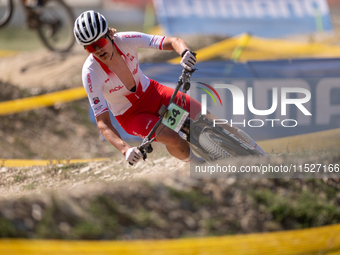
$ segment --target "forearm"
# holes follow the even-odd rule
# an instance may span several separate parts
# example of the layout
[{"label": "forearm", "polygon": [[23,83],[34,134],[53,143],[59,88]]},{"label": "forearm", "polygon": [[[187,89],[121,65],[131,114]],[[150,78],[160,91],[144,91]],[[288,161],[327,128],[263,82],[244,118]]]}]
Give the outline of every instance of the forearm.
[{"label": "forearm", "polygon": [[101,133],[105,138],[108,142],[109,142],[125,156],[126,151],[131,147],[127,144],[127,143],[123,141],[121,137],[115,128],[111,125],[103,125],[103,124],[99,126],[98,127]]},{"label": "forearm", "polygon": [[183,40],[179,38],[173,37],[169,37],[167,38],[166,38],[163,44],[163,49],[166,50],[171,50],[175,51],[180,55],[186,49],[190,50],[190,49],[184,40]]}]

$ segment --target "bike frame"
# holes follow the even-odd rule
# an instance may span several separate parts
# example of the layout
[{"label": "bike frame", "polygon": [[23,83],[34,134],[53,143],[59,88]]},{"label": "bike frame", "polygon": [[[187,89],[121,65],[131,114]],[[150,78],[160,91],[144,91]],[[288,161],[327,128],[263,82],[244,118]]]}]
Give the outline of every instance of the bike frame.
[{"label": "bike frame", "polygon": [[[169,105],[174,102],[177,94],[180,90],[183,85],[182,91],[185,95],[190,88],[190,78],[193,73],[196,69],[189,71],[185,69],[183,69],[182,74],[179,78],[175,89],[170,100],[169,104],[166,106],[163,105],[160,109],[158,113],[162,116],[154,126],[147,136],[143,139],[142,143],[137,148],[142,152],[144,161],[147,157],[147,153],[151,153],[153,149],[152,148],[151,143],[156,139],[156,135],[154,138],[151,138],[154,134],[159,126],[162,124],[163,118],[163,117],[167,114]],[[185,96],[184,96],[178,99],[178,102],[181,98],[182,102],[181,106],[182,105],[186,106]],[[193,121],[189,118],[187,118],[186,123],[182,126],[186,125],[187,127]],[[188,137],[189,135],[190,130],[183,130],[187,135]],[[177,101],[177,105],[179,105],[178,103]],[[183,128],[184,127],[182,127],[181,132]]]}]

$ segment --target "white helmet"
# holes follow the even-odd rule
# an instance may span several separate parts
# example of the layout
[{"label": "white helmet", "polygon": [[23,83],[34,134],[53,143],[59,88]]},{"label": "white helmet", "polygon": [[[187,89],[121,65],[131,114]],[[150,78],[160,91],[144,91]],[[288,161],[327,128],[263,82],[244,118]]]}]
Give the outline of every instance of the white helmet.
[{"label": "white helmet", "polygon": [[108,23],[104,16],[97,12],[90,10],[91,11],[86,11],[81,14],[76,20],[74,26],[74,34],[76,39],[78,43],[84,46],[86,46],[94,42],[104,35],[108,32]]}]

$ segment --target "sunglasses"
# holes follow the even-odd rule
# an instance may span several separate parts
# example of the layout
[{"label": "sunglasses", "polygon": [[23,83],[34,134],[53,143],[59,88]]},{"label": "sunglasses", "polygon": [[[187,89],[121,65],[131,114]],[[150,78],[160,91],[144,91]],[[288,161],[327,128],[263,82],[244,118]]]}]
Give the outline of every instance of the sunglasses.
[{"label": "sunglasses", "polygon": [[108,42],[109,41],[105,38],[100,38],[100,39],[93,43],[89,45],[85,46],[84,47],[88,53],[92,53],[98,50],[99,49],[104,47]]}]

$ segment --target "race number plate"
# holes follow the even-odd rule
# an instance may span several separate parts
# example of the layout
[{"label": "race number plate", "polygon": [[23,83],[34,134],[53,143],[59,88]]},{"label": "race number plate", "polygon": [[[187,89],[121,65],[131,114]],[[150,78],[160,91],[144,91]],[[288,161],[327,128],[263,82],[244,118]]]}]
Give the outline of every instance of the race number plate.
[{"label": "race number plate", "polygon": [[183,125],[186,118],[188,117],[189,113],[180,107],[173,103],[171,103],[168,108],[168,111],[166,115],[163,119],[162,123],[166,126],[178,133]]}]

